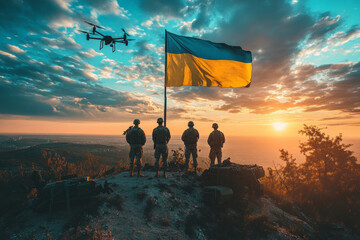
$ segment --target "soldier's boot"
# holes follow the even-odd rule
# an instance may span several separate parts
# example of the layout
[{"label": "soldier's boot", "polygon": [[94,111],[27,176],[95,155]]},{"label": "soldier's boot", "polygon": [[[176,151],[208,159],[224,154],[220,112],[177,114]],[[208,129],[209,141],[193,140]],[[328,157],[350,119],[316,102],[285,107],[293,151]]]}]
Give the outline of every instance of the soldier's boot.
[{"label": "soldier's boot", "polygon": [[134,168],[132,167],[130,167],[130,177],[133,177],[133,172]]},{"label": "soldier's boot", "polygon": [[195,165],[194,170],[195,175],[197,175],[197,167]]},{"label": "soldier's boot", "polygon": [[188,172],[189,165],[187,164],[185,164],[183,168],[183,172],[185,173],[189,173]]},{"label": "soldier's boot", "polygon": [[159,178],[159,169],[157,169],[156,172],[155,177]]},{"label": "soldier's boot", "polygon": [[167,178],[166,167],[164,167],[163,176],[165,178]]},{"label": "soldier's boot", "polygon": [[139,178],[140,177],[144,177],[144,176],[141,172],[141,170],[138,170],[137,177]]}]

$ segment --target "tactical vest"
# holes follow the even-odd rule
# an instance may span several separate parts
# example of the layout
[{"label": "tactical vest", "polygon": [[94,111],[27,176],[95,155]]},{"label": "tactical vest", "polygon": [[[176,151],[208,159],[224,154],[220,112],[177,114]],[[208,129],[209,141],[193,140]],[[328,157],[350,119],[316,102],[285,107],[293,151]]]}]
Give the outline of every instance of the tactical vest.
[{"label": "tactical vest", "polygon": [[210,146],[213,147],[223,147],[223,140],[222,135],[220,131],[214,131],[211,133],[210,140]]},{"label": "tactical vest", "polygon": [[166,144],[168,139],[167,140],[168,136],[168,130],[163,126],[159,127],[158,126],[155,130],[154,135],[155,133],[155,144]]},{"label": "tactical vest", "polygon": [[128,134],[129,143],[132,144],[142,144],[142,135],[143,133],[141,129],[137,127],[133,127],[127,134]]},{"label": "tactical vest", "polygon": [[192,128],[190,128],[186,130],[184,142],[187,145],[193,145],[197,143],[198,139],[196,130]]}]

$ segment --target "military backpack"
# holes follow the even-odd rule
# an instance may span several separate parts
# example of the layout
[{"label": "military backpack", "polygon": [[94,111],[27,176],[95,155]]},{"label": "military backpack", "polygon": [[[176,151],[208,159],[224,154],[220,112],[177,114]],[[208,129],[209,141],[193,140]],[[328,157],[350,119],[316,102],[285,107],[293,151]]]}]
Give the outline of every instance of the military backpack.
[{"label": "military backpack", "polygon": [[196,144],[198,140],[197,130],[193,129],[194,128],[190,128],[186,130],[185,138],[184,140],[185,144]]},{"label": "military backpack", "polygon": [[155,144],[166,144],[168,139],[167,140],[168,136],[168,131],[164,126],[156,128],[155,133]]}]

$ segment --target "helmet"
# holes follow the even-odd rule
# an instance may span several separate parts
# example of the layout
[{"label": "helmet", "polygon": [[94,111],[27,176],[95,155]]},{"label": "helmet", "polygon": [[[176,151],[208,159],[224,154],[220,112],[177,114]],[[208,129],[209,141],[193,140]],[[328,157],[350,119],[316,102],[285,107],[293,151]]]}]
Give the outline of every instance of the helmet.
[{"label": "helmet", "polygon": [[218,128],[218,124],[217,123],[213,123],[212,126],[212,128]]},{"label": "helmet", "polygon": [[164,122],[162,118],[158,118],[157,121],[157,123],[163,123]]},{"label": "helmet", "polygon": [[140,124],[140,120],[139,119],[135,119],[133,122],[133,124],[137,125]]},{"label": "helmet", "polygon": [[189,127],[195,126],[194,125],[193,121],[189,121],[188,124]]}]

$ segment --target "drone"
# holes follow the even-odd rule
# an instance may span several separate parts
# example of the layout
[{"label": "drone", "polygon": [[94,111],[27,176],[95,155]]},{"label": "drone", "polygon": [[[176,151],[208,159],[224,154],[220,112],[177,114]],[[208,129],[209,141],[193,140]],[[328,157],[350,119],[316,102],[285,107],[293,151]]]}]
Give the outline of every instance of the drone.
[{"label": "drone", "polygon": [[107,45],[111,44],[110,45],[111,49],[112,47],[112,52],[115,52],[116,50],[116,43],[124,43],[127,47],[128,45],[128,41],[132,41],[136,39],[132,39],[126,38],[130,36],[122,27],[122,30],[124,33],[123,37],[115,38],[114,38],[111,36],[107,36],[97,31],[97,28],[104,29],[106,28],[99,26],[98,26],[92,23],[85,21],[88,24],[92,26],[93,26],[91,35],[95,35],[97,34],[101,36],[102,38],[90,36],[90,33],[86,31],[80,30],[79,31],[83,33],[86,33],[86,39],[88,40],[93,39],[100,40],[100,51],[104,46],[104,44]]}]

